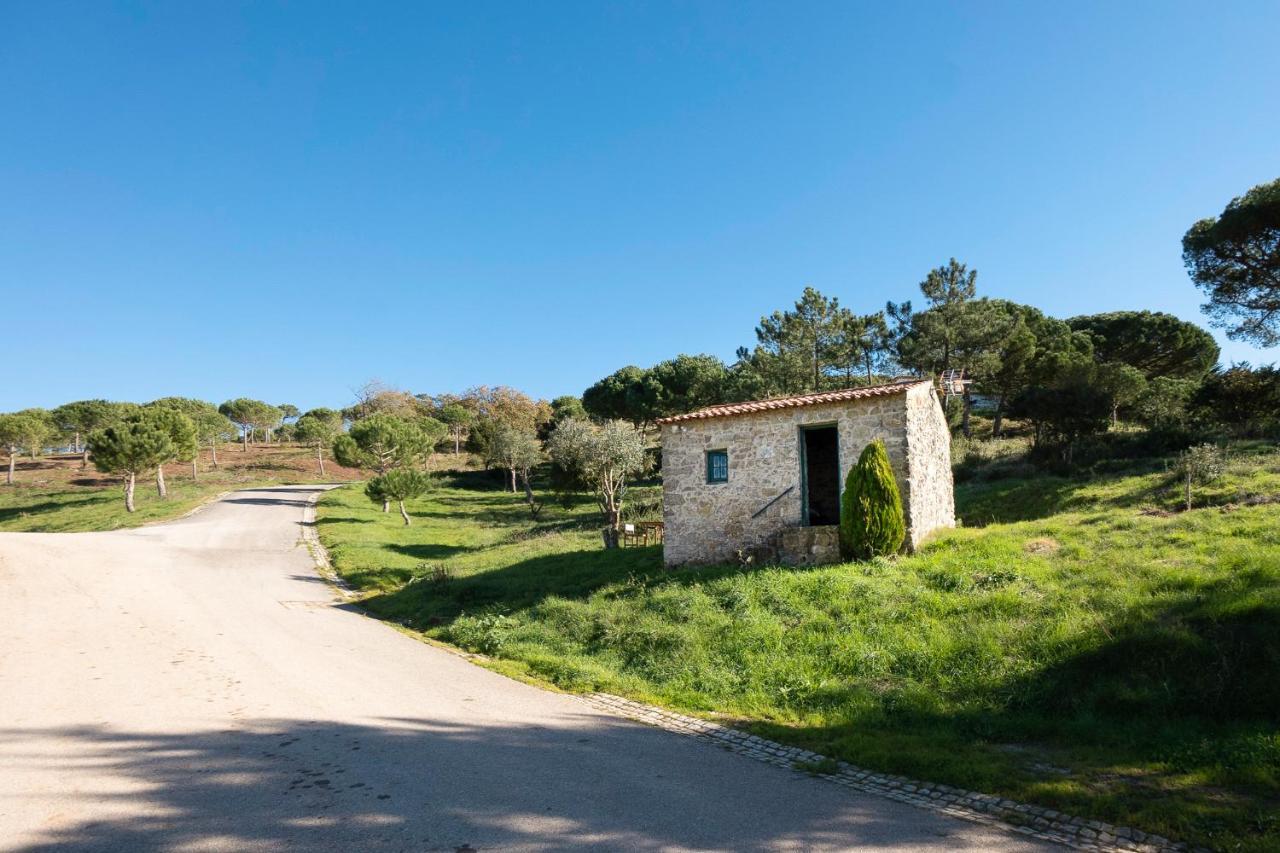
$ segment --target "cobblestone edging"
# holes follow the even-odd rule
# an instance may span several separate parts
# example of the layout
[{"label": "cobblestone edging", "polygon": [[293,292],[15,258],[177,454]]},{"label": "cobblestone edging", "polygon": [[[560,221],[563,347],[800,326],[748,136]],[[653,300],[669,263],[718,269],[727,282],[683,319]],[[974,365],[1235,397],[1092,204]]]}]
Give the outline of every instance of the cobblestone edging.
[{"label": "cobblestone edging", "polygon": [[[1063,814],[1054,810],[938,784],[925,783],[903,777],[875,773],[796,747],[791,747],[706,720],[691,717],[608,694],[596,693],[579,697],[592,707],[713,744],[753,759],[786,769],[806,771],[839,785],[971,821],[1006,828],[1029,837],[1059,843],[1079,850],[1133,853],[1205,853],[1209,851],[1130,828]],[[834,772],[821,772],[818,767],[835,767]]]},{"label": "cobblestone edging", "polygon": [[318,490],[309,497],[303,511],[301,540],[312,556],[316,570],[343,598],[349,601],[359,597],[357,591],[353,588],[334,570],[327,551],[319,540],[316,523],[316,503],[326,490]]}]

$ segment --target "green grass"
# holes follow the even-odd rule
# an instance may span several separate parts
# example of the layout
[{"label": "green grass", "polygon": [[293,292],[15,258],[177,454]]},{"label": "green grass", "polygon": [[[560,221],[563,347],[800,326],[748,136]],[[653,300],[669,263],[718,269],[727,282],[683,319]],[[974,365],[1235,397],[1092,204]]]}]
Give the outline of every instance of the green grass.
[{"label": "green grass", "polygon": [[1280,494],[1280,452],[1254,446],[1237,452],[1227,479],[1198,491],[1208,508],[1177,514],[1177,485],[1159,464],[1086,480],[1050,477],[965,484],[956,493],[964,528],[939,537],[915,557],[809,569],[719,567],[665,572],[658,547],[605,552],[600,547],[592,506],[549,507],[535,524],[518,500],[476,474],[462,474],[411,507],[415,527],[381,514],[356,488],[331,491],[320,504],[320,534],[342,576],[368,592],[368,608],[441,640],[497,657],[506,668],[573,690],[607,690],[693,712],[725,714],[754,731],[875,769],[983,790],[1222,849],[1272,850],[1280,844],[1280,504],[1264,502]]},{"label": "green grass", "polygon": [[159,499],[151,482],[139,483],[135,499],[136,511],[131,514],[125,511],[122,487],[105,487],[70,489],[61,485],[0,487],[0,531],[71,532],[113,530],[174,518],[191,510],[229,488],[243,488],[251,484],[232,486],[222,479],[198,482],[171,479],[167,484],[169,495],[165,500]]}]

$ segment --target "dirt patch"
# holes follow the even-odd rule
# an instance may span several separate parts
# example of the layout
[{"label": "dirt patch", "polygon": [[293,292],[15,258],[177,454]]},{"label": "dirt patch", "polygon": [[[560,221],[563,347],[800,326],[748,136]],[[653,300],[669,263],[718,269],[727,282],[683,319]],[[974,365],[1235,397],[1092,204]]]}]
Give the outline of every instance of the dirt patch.
[{"label": "dirt patch", "polygon": [[1048,537],[1033,538],[1024,543],[1024,550],[1028,553],[1038,555],[1044,555],[1056,553],[1061,547],[1057,541]]}]

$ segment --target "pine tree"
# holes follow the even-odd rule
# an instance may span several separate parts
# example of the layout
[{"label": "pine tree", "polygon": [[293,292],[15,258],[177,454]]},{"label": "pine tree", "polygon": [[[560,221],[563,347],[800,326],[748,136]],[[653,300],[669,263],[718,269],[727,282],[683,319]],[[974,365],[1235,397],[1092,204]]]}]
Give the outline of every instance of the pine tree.
[{"label": "pine tree", "polygon": [[846,559],[869,559],[876,556],[896,553],[900,549],[905,538],[905,519],[900,495],[883,441],[875,440],[865,448],[855,466],[850,470],[841,502],[840,536],[842,553]]},{"label": "pine tree", "polygon": [[119,424],[91,433],[88,442],[92,461],[99,472],[123,474],[125,481],[125,499],[127,512],[134,512],[134,493],[137,475],[152,470],[174,455],[173,442],[167,429],[153,419],[134,416]]},{"label": "pine tree", "polygon": [[405,525],[409,526],[411,522],[404,501],[420,496],[430,488],[433,481],[429,475],[419,470],[410,468],[397,468],[370,480],[365,489],[366,495],[375,503],[386,504],[393,500],[397,502]]}]

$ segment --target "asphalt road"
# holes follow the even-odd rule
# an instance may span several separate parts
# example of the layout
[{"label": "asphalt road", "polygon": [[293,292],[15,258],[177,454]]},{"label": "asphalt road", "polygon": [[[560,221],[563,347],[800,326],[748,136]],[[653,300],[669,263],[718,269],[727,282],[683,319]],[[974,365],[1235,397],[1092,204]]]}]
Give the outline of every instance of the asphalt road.
[{"label": "asphalt road", "polygon": [[0,849],[145,851],[342,850],[722,850],[811,849],[1024,851],[1050,849],[1050,845],[845,789],[593,710],[574,698],[517,683],[402,634],[339,603],[299,539],[312,488],[285,487],[235,493],[182,521],[125,532],[93,534],[0,534]]}]

